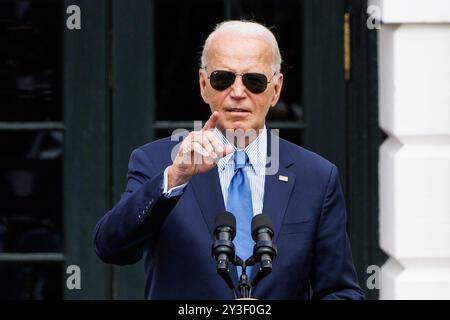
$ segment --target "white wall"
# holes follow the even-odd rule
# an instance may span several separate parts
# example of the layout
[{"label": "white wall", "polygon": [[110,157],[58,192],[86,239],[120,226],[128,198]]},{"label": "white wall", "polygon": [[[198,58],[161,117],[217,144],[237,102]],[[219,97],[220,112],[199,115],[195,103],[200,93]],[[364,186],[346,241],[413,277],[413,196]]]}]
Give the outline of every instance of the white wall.
[{"label": "white wall", "polygon": [[380,223],[380,245],[390,258],[382,268],[380,299],[450,299],[450,0],[379,0],[368,3],[380,6],[382,23],[379,32],[379,116],[380,126],[389,136],[380,148],[379,171]]}]

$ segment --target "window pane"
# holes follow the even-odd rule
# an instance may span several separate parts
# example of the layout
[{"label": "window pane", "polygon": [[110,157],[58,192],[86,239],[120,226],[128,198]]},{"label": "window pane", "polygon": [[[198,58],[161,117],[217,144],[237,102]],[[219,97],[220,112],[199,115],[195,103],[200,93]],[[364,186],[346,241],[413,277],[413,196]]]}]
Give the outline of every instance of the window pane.
[{"label": "window pane", "polygon": [[62,267],[61,263],[53,263],[5,262],[0,263],[0,300],[33,300],[56,299],[62,299]]},{"label": "window pane", "polygon": [[2,196],[0,203],[0,226],[3,230],[0,239],[0,252],[61,252],[62,242],[61,237],[62,225],[62,132],[41,132],[0,132],[0,143],[8,153],[0,156],[0,192]]},{"label": "window pane", "polygon": [[27,0],[14,1],[13,0],[0,1],[0,98],[1,102],[0,115],[0,121],[38,121],[42,120],[55,121],[62,119],[61,96],[61,70],[62,46],[61,7],[62,1],[58,0],[31,1]]},{"label": "window pane", "polygon": [[155,18],[156,42],[156,85],[157,99],[156,120],[183,120],[206,119],[210,113],[209,108],[200,97],[198,79],[199,60],[201,47],[209,32],[214,28],[215,24],[221,21],[224,16],[224,1],[199,0],[193,1],[157,0],[155,4],[156,12]]}]

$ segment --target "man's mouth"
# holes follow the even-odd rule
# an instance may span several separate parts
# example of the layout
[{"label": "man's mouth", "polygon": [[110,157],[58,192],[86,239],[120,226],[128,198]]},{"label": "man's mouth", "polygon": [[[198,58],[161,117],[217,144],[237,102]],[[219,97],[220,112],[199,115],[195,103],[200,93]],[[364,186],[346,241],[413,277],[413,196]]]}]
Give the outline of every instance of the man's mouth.
[{"label": "man's mouth", "polygon": [[227,112],[234,113],[249,113],[251,112],[247,109],[235,107],[228,107],[230,108],[225,108],[226,113]]}]

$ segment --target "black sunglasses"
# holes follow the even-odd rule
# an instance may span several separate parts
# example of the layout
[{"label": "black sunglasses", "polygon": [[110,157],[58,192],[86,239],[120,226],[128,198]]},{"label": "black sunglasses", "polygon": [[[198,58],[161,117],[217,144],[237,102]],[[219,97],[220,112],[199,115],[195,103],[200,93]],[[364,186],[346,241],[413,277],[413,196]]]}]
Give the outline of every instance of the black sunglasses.
[{"label": "black sunglasses", "polygon": [[241,76],[244,86],[251,92],[257,94],[264,92],[266,89],[268,84],[273,77],[276,73],[276,71],[268,81],[267,77],[263,74],[259,73],[237,73],[229,71],[221,70],[214,70],[208,77],[211,85],[215,90],[222,91],[228,88],[235,82],[236,76]]}]

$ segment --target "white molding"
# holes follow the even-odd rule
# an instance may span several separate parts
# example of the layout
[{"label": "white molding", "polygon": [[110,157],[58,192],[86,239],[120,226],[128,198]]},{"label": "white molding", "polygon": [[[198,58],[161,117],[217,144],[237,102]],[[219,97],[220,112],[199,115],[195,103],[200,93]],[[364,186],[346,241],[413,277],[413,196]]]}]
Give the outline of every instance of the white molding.
[{"label": "white molding", "polygon": [[450,145],[418,144],[401,144],[391,137],[383,143],[380,149],[379,178],[380,210],[380,244],[383,250],[396,259],[415,258],[450,258]]},{"label": "white molding", "polygon": [[438,24],[404,24],[400,25],[384,25],[379,32],[379,111],[380,126],[388,133],[399,135],[416,135],[450,136],[450,25]]},{"label": "white molding", "polygon": [[380,299],[450,299],[450,62],[450,0],[374,0],[369,3],[379,5],[383,24],[378,32],[379,104],[379,125],[389,136],[380,147],[379,158],[379,204],[380,246],[390,257],[381,269],[381,284]]},{"label": "white molding", "polygon": [[384,23],[450,23],[450,1],[446,0],[369,0],[369,5],[379,6],[381,10],[381,21]]},{"label": "white molding", "polygon": [[380,299],[384,300],[399,299],[409,300],[424,299],[450,299],[450,267],[437,265],[431,261],[424,261],[423,265],[419,264],[413,267],[405,267],[402,262],[390,258],[382,268]]}]

